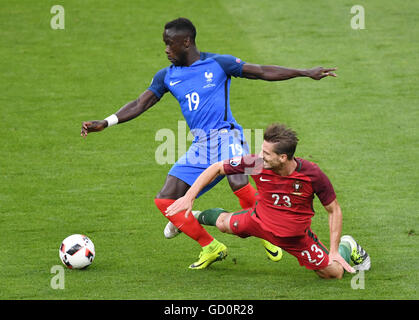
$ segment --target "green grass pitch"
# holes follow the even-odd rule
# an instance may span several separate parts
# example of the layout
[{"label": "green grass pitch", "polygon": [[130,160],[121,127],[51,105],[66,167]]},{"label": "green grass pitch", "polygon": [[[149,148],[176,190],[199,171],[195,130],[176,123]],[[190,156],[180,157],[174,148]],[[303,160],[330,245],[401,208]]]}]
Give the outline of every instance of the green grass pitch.
[{"label": "green grass pitch", "polygon": [[[299,299],[418,299],[419,274],[418,237],[419,146],[418,125],[419,30],[417,26],[418,1],[409,0],[396,2],[388,0],[354,1],[305,1],[301,0],[223,1],[112,1],[108,0],[18,1],[2,0],[0,14],[0,102],[1,114],[0,137],[0,299],[180,299],[252,299],[256,300]],[[153,199],[162,186],[170,166],[156,164],[155,152],[161,142],[155,140],[156,131],[165,128],[175,131],[182,116],[176,101],[170,94],[139,118],[81,139],[80,132],[81,121],[105,118],[145,90],[156,72],[167,65],[162,37],[164,23],[180,16],[189,17],[197,27],[197,45],[200,50],[235,55],[250,63],[273,64],[297,68],[338,67],[338,78],[330,78],[317,82],[306,78],[274,83],[241,79],[232,79],[231,104],[234,116],[246,129],[262,129],[273,121],[285,122],[299,133],[300,140],[297,155],[318,163],[334,184],[344,215],[343,233],[350,233],[369,251],[373,268],[365,274],[364,289],[354,290],[351,286],[352,276],[347,274],[341,281],[325,281],[303,268],[287,253],[278,264],[268,261],[257,238],[239,239],[208,227],[209,232],[229,246],[229,257],[206,270],[192,271],[187,268],[198,256],[199,246],[184,235],[166,241],[162,232],[167,221],[156,209]],[[65,270],[65,290],[51,288],[52,266],[61,264],[57,251],[62,240],[73,232],[87,234],[97,247],[95,262],[85,271]],[[239,209],[238,202],[224,180],[213,190],[195,202],[195,208],[224,207],[231,210]],[[313,229],[326,245],[329,241],[327,214],[316,199]],[[351,29],[351,7],[358,4],[365,8],[365,29]],[[51,7],[58,4],[65,8],[65,30],[53,30]]]}]

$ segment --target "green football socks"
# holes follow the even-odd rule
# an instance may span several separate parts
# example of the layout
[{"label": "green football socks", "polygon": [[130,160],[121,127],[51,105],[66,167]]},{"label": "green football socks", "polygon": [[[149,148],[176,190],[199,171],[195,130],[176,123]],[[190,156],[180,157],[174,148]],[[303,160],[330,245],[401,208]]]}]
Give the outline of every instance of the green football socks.
[{"label": "green football socks", "polygon": [[211,208],[213,209],[208,209],[203,211],[195,217],[198,221],[200,224],[212,226],[216,226],[216,222],[221,213],[228,212],[221,208]]},{"label": "green football socks", "polygon": [[350,264],[351,262],[351,247],[349,243],[345,241],[341,241],[338,248],[339,254],[343,257],[346,262]]}]

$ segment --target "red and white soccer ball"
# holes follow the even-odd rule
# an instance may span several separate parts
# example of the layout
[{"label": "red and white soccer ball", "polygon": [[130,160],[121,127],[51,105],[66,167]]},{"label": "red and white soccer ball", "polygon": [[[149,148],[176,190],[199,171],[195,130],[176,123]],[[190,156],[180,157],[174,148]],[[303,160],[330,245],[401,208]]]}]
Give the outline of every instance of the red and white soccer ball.
[{"label": "red and white soccer ball", "polygon": [[59,250],[59,254],[60,258],[64,265],[71,269],[82,269],[88,267],[93,261],[95,257],[95,248],[93,243],[87,236],[78,234],[73,234],[63,240]]}]

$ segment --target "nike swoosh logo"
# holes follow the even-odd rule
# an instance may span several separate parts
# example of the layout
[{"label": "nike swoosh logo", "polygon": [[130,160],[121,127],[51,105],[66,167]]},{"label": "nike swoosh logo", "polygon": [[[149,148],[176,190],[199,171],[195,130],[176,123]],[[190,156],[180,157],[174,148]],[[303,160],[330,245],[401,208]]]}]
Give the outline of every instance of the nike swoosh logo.
[{"label": "nike swoosh logo", "polygon": [[325,258],[324,256],[323,258],[320,262],[316,263],[316,266],[320,265],[323,261]]},{"label": "nike swoosh logo", "polygon": [[261,178],[263,177],[260,177],[260,181],[270,181],[272,180]]},{"label": "nike swoosh logo", "polygon": [[[212,260],[211,265],[213,262],[222,260],[223,256],[224,258],[224,253],[222,252],[220,252],[217,258],[213,261]],[[208,259],[206,260],[201,263],[197,265],[194,265],[193,268],[195,268],[199,267],[208,261]]]},{"label": "nike swoosh logo", "polygon": [[174,82],[170,81],[170,86],[173,86],[181,82],[183,80],[178,80],[180,81],[176,81]]},{"label": "nike swoosh logo", "polygon": [[206,260],[201,263],[197,265],[193,265],[194,268],[198,267],[202,265],[208,261],[209,260]]},{"label": "nike swoosh logo", "polygon": [[275,257],[278,255],[279,251],[273,252],[266,248],[264,249],[270,254]]}]

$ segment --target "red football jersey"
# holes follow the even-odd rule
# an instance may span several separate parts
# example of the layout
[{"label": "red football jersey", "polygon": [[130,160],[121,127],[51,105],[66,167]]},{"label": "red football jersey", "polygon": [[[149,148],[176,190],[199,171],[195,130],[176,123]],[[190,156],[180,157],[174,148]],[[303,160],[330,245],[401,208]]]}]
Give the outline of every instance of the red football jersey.
[{"label": "red football jersey", "polygon": [[295,158],[297,165],[296,169],[290,176],[282,176],[269,169],[263,169],[263,159],[256,155],[247,155],[243,157],[239,157],[224,161],[224,169],[227,175],[243,173],[251,175],[255,182],[258,190],[257,201],[254,214],[264,228],[278,236],[283,237],[299,236],[304,234],[311,224],[311,219],[314,214],[313,203],[315,193],[324,206],[330,204],[336,197],[333,187],[329,179],[320,169],[317,165],[309,161],[299,158]]}]

